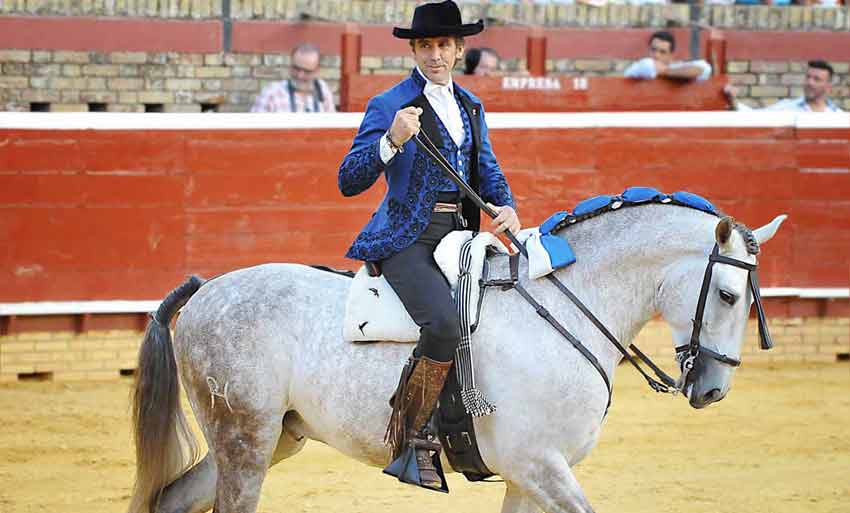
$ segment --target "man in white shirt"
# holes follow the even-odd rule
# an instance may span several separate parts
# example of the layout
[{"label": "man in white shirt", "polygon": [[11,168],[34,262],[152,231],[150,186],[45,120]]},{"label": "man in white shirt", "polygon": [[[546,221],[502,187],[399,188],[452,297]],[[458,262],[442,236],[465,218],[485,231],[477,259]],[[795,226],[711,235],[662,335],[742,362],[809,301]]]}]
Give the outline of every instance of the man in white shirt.
[{"label": "man in white shirt", "polygon": [[441,446],[427,426],[453,362],[455,351],[460,340],[460,323],[449,285],[432,256],[438,242],[452,230],[479,230],[479,209],[461,195],[455,183],[445,177],[430,155],[420,151],[411,139],[416,133],[433,142],[443,157],[453,165],[464,181],[499,213],[490,226],[497,232],[508,230],[516,234],[520,227],[511,191],[491,149],[486,121],[480,100],[452,81],[452,70],[463,54],[465,37],[481,33],[484,23],[462,24],[458,6],[451,1],[418,5],[410,29],[396,27],[393,32],[396,37],[409,40],[416,66],[411,75],[395,86],[371,99],[351,149],[339,168],[339,187],[344,196],[353,196],[370,188],[383,175],[389,188],[380,206],[345,255],[365,262],[375,273],[378,267],[420,329],[420,340],[402,374],[393,401],[393,413],[386,433],[394,461],[416,461],[420,479],[407,480],[389,467],[384,471],[406,482],[432,489],[442,490],[444,480],[433,463]]},{"label": "man in white shirt", "polygon": [[646,79],[665,78],[679,80],[707,80],[711,75],[711,65],[704,60],[684,61],[673,61],[673,54],[676,44],[673,34],[667,31],[659,31],[652,34],[649,41],[649,57],[640,60],[630,65],[624,72],[624,77],[638,79]]},{"label": "man in white shirt", "polygon": [[834,71],[831,65],[823,60],[808,61],[808,67],[803,88],[804,94],[799,97],[782,100],[764,108],[755,109],[737,100],[738,89],[730,84],[724,88],[731,110],[748,111],[758,110],[763,111],[827,112],[844,112],[828,97],[832,90]]},{"label": "man in white shirt", "polygon": [[274,82],[267,85],[256,98],[250,112],[335,112],[333,96],[327,83],[318,77],[320,65],[320,53],[317,47],[308,43],[298,45],[291,53],[290,64],[290,79]]}]

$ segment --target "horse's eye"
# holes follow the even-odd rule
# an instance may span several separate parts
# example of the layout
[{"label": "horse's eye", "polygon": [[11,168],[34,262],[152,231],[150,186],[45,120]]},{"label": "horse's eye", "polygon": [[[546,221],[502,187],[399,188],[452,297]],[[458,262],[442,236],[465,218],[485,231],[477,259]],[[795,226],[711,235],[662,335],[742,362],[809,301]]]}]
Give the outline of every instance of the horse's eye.
[{"label": "horse's eye", "polygon": [[738,298],[737,295],[724,290],[720,290],[719,293],[721,300],[731,306],[735,304]]}]

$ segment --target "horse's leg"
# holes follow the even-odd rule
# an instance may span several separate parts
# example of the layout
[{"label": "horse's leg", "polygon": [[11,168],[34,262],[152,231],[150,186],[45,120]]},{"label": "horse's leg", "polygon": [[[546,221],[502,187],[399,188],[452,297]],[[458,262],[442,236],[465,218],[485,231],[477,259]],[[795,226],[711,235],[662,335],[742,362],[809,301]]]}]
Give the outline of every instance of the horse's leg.
[{"label": "horse's leg", "polygon": [[530,497],[523,492],[520,487],[510,481],[506,481],[506,491],[502,506],[501,513],[541,513],[541,511]]},{"label": "horse's leg", "polygon": [[216,463],[210,452],[203,459],[185,474],[166,488],[157,511],[159,513],[200,513],[212,509],[215,497],[216,471]]},{"label": "horse's leg", "polygon": [[271,414],[267,411],[252,411],[233,414],[219,414],[208,427],[211,438],[211,450],[214,455],[218,472],[215,487],[215,501],[214,512],[219,513],[255,513],[260,496],[261,487],[273,457],[283,426],[283,414]]},{"label": "horse's leg", "polygon": [[[157,513],[202,513],[211,509],[215,500],[216,491],[217,469],[214,457],[209,453],[197,465],[166,488]],[[299,433],[288,429],[288,417],[284,417],[284,425],[272,458],[271,465],[274,465],[300,451],[306,443],[306,437]]]},{"label": "horse's leg", "polygon": [[529,462],[522,471],[520,476],[502,474],[505,479],[515,482],[527,496],[531,497],[540,509],[548,513],[594,513],[585,495],[563,455],[556,453],[551,453],[543,457]]}]

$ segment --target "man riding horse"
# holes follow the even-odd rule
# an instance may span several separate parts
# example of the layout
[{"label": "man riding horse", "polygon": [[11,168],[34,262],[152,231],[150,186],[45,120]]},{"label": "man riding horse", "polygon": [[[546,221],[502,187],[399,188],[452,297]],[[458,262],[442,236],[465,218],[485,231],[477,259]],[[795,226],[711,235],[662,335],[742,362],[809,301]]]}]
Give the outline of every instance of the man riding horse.
[{"label": "man riding horse", "polygon": [[434,464],[441,445],[427,427],[452,363],[461,336],[458,315],[448,283],[432,257],[437,243],[449,232],[460,229],[479,230],[479,209],[461,194],[455,184],[442,174],[436,163],[409,139],[421,132],[497,213],[491,224],[497,234],[508,229],[515,234],[521,228],[511,191],[491,147],[481,100],[452,82],[453,65],[464,55],[464,37],[481,33],[484,23],[463,24],[458,6],[452,1],[417,6],[410,29],[395,27],[392,35],[409,41],[416,64],[409,77],[370,100],[352,147],[339,168],[339,188],[346,197],[366,191],[384,173],[389,189],[376,213],[350,247],[346,257],[365,261],[371,273],[382,272],[421,331],[413,356],[405,366],[392,401],[393,410],[386,436],[394,461],[407,449],[415,450],[421,486],[438,490],[443,483]]}]

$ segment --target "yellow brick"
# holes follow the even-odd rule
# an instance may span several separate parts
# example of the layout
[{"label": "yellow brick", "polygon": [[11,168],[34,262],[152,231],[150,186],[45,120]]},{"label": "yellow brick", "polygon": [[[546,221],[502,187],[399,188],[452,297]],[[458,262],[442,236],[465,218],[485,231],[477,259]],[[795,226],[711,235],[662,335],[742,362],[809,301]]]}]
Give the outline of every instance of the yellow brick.
[{"label": "yellow brick", "polygon": [[9,355],[8,360],[11,363],[20,363],[43,362],[50,361],[50,353],[16,353],[13,355]]},{"label": "yellow brick", "polygon": [[66,362],[75,361],[83,361],[85,353],[77,351],[63,351],[61,352],[51,353],[52,361],[62,361]]},{"label": "yellow brick", "polygon": [[19,340],[24,341],[30,341],[34,342],[39,341],[47,341],[52,339],[52,332],[29,332],[20,334]]},{"label": "yellow brick", "polygon": [[774,337],[774,341],[775,341],[777,345],[782,344],[782,345],[799,344],[803,343],[803,338],[800,334],[794,335],[790,335],[786,334],[779,337]]},{"label": "yellow brick", "polygon": [[1,366],[4,373],[12,373],[16,374],[21,373],[30,373],[34,372],[34,364],[30,363],[29,364],[25,363],[8,363],[10,364],[5,363]]},{"label": "yellow brick", "polygon": [[62,370],[67,369],[69,363],[65,362],[49,361],[51,362],[36,363],[34,368],[36,372],[53,372],[57,370]]},{"label": "yellow brick", "polygon": [[70,340],[74,339],[78,337],[78,333],[71,331],[59,331],[55,332],[51,332],[51,340]]},{"label": "yellow brick", "polygon": [[846,344],[832,344],[826,343],[828,344],[819,344],[817,347],[818,352],[823,353],[835,354],[840,353],[845,353],[850,352],[850,345]]},{"label": "yellow brick", "polygon": [[830,363],[836,361],[836,358],[834,354],[828,354],[815,353],[803,355],[803,361],[808,362]]},{"label": "yellow brick", "polygon": [[86,373],[86,380],[97,381],[107,381],[118,380],[121,376],[117,370],[110,370],[108,371],[94,371]]},{"label": "yellow brick", "polygon": [[77,371],[63,371],[54,373],[53,377],[54,381],[81,381],[86,379],[86,373]]},{"label": "yellow brick", "polygon": [[98,370],[103,369],[105,363],[101,361],[83,360],[84,361],[73,362],[69,362],[68,369],[76,371],[83,371]]},{"label": "yellow brick", "polygon": [[39,342],[35,343],[35,352],[53,352],[60,351],[68,349],[68,341],[58,341],[54,340],[49,342]]},{"label": "yellow brick", "polygon": [[106,351],[101,350],[97,351],[89,351],[85,353],[85,357],[87,360],[91,360],[106,361],[114,359],[117,357],[117,352],[113,351]]},{"label": "yellow brick", "polygon": [[798,361],[802,358],[798,355],[794,354],[773,354],[768,357],[768,361],[773,362],[783,362]]},{"label": "yellow brick", "polygon": [[0,373],[0,383],[7,383],[16,382],[17,380],[17,374],[13,373]]},{"label": "yellow brick", "polygon": [[103,341],[103,349],[133,349],[138,347],[138,342],[121,338],[117,338],[115,339],[108,339]]},{"label": "yellow brick", "polygon": [[23,341],[15,341],[13,342],[7,342],[0,344],[0,353],[6,354],[7,353],[32,352],[35,351],[35,345],[33,342]]},{"label": "yellow brick", "polygon": [[138,350],[122,350],[124,351],[119,351],[117,356],[119,360],[124,360],[137,362],[138,358]]},{"label": "yellow brick", "polygon": [[98,339],[89,339],[81,337],[80,338],[73,340],[69,342],[69,348],[72,350],[92,350],[101,349],[103,346],[103,341]]}]

